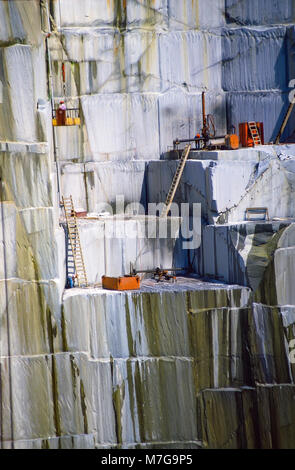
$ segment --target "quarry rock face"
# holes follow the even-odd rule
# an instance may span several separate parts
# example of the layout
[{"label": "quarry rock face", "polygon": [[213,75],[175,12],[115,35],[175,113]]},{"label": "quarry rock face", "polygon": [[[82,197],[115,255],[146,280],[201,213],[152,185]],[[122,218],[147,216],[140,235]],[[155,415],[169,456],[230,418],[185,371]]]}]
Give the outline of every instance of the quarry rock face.
[{"label": "quarry rock face", "polygon": [[[191,152],[175,197],[175,203],[200,204],[201,245],[188,250],[182,248],[181,213],[169,219],[169,237],[147,237],[146,225],[159,219],[149,214],[149,204],[164,203],[179,162],[164,157],[176,138],[193,138],[202,128],[201,94],[205,90],[207,112],[214,115],[217,135],[223,135],[246,120],[264,121],[265,143],[274,142],[288,103],[289,83],[294,77],[293,53],[295,12],[293,1],[173,0],[63,0],[0,1],[0,384],[1,448],[295,448],[295,368],[290,345],[295,336],[295,295],[293,290],[295,251],[294,197],[295,145],[270,145],[233,151]],[[66,223],[60,205],[61,197],[72,195],[76,210],[87,211],[90,218],[77,219],[90,289],[65,289],[68,266],[68,243]],[[96,285],[104,274],[119,276],[129,273],[130,262],[142,269],[177,267],[185,268],[175,283],[159,283],[145,278],[139,291],[127,292],[107,291]],[[77,108],[81,125],[52,127],[52,102],[56,107],[62,97],[69,108]],[[247,208],[267,207],[269,220],[247,221]],[[289,137],[295,123],[292,115],[283,137]],[[118,196],[124,196],[123,215],[116,205]],[[121,236],[111,236],[115,221]]]}]

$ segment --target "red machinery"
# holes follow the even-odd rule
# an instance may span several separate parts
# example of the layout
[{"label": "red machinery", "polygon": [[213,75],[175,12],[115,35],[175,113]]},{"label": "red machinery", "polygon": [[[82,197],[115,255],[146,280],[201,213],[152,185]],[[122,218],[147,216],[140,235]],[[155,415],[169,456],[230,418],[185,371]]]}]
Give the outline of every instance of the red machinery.
[{"label": "red machinery", "polygon": [[[240,140],[242,147],[254,147],[254,142],[250,131],[249,124],[248,122],[244,122],[239,124],[239,132]],[[256,122],[257,129],[259,133],[262,146],[263,144],[264,146],[264,127],[263,122]]]}]

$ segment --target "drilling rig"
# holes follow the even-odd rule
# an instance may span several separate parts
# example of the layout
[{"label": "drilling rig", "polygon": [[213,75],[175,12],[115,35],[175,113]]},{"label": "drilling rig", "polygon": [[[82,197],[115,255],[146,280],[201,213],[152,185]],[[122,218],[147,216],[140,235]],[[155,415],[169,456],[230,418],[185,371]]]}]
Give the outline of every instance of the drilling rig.
[{"label": "drilling rig", "polygon": [[236,130],[232,125],[233,132],[229,134],[220,136],[216,136],[216,129],[214,120],[214,116],[211,114],[206,114],[205,91],[202,94],[202,118],[203,126],[200,134],[196,134],[195,138],[189,139],[178,139],[178,138],[173,141],[173,149],[178,151],[178,146],[182,143],[186,143],[195,142],[195,146],[196,150],[213,150],[218,149],[231,150],[235,150],[239,148],[239,137],[235,132]]}]

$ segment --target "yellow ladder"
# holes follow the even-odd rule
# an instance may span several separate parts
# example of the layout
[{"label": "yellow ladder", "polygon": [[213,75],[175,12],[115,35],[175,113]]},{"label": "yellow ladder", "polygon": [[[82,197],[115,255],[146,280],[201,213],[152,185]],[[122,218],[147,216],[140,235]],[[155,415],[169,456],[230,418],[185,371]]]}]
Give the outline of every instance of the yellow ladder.
[{"label": "yellow ladder", "polygon": [[[73,203],[72,196],[68,198],[62,197],[62,203],[64,208],[69,238],[70,244],[68,252],[68,262],[73,262],[75,269],[78,285],[80,287],[88,287],[88,282],[84,262],[78,227],[76,214]],[[69,251],[72,251],[70,256]],[[71,257],[74,260],[70,260]]]},{"label": "yellow ladder", "polygon": [[251,136],[253,140],[254,144],[254,146],[262,144],[259,132],[257,128],[256,122],[248,122],[248,125],[250,130]]},{"label": "yellow ladder", "polygon": [[191,149],[191,144],[187,145],[186,145],[184,150],[183,151],[180,161],[175,174],[170,188],[166,199],[165,206],[162,212],[161,217],[163,217],[167,216],[174,198],[177,189],[187,160]]}]

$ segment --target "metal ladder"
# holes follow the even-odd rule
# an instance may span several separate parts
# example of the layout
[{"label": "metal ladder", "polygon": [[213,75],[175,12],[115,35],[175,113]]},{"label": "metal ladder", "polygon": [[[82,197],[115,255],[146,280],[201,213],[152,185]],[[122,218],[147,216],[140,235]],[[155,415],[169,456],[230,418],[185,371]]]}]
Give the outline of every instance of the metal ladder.
[{"label": "metal ladder", "polygon": [[191,144],[187,145],[186,145],[184,150],[183,151],[180,161],[175,174],[170,188],[166,199],[165,206],[162,212],[161,217],[163,217],[167,216],[174,198],[177,189],[184,169],[187,160],[191,149]]},{"label": "metal ladder", "polygon": [[248,125],[250,130],[251,136],[253,140],[254,144],[254,146],[262,144],[260,135],[257,127],[256,122],[248,122]]},{"label": "metal ladder", "polygon": [[62,197],[62,203],[64,208],[68,232],[69,239],[70,243],[68,246],[68,263],[69,269],[75,270],[76,275],[79,288],[80,287],[88,287],[88,282],[84,263],[82,250],[81,246],[76,214],[73,203],[72,196],[68,198]]}]

